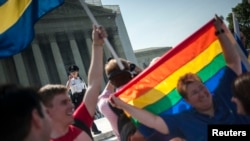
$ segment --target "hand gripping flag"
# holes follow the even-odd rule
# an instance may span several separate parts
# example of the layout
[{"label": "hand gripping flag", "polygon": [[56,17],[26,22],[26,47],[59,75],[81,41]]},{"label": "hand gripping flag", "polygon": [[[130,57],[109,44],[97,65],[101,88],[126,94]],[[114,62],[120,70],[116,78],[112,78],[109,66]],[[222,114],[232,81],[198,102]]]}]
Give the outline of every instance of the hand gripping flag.
[{"label": "hand gripping flag", "polygon": [[65,1],[63,0],[0,0],[0,58],[4,58],[7,57],[12,56],[20,52],[29,46],[29,45],[33,39],[34,35],[34,29],[33,27],[36,22],[44,15],[55,8],[60,5]]}]

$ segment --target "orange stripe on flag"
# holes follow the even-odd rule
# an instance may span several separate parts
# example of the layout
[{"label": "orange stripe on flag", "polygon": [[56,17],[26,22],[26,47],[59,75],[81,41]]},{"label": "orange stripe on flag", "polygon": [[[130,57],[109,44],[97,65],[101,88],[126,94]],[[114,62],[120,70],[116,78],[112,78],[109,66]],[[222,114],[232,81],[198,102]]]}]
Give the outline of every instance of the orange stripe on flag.
[{"label": "orange stripe on flag", "polygon": [[[203,28],[206,29],[199,34],[200,33],[198,33],[191,38],[191,40],[189,40],[178,46],[181,49],[175,49],[177,48],[172,49],[169,53],[165,54],[160,61],[155,64],[150,68],[144,71],[142,75],[140,74],[135,80],[131,80],[134,81],[128,85],[130,86],[127,85],[117,93],[118,97],[122,99],[123,101],[128,102],[139,97],[145,93],[146,93],[156,86],[161,82],[171,75],[171,74],[190,61],[195,57],[208,48],[210,44],[216,40],[217,39],[214,35],[215,30],[214,26],[210,26],[207,28]],[[157,78],[154,76],[157,75]],[[122,93],[122,95],[118,94]],[[171,56],[168,58],[166,57]],[[139,90],[140,92],[136,91]],[[172,52],[175,51],[174,53]],[[170,54],[172,53],[173,55]]]}]

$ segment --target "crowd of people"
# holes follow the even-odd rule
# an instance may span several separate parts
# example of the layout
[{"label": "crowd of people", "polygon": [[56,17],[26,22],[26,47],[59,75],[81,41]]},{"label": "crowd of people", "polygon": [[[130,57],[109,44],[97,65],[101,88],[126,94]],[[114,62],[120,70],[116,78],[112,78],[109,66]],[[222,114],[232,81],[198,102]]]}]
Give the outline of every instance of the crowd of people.
[{"label": "crowd of people", "polygon": [[[208,90],[198,75],[188,72],[179,78],[177,86],[177,90],[184,100],[190,104],[191,108],[178,114],[168,115],[155,115],[145,110],[137,108],[126,103],[113,94],[120,89],[126,84],[143,71],[142,69],[135,64],[122,58],[118,58],[124,67],[124,71],[120,69],[116,58],[109,58],[104,67],[103,60],[103,50],[104,40],[107,36],[105,29],[101,26],[93,25],[92,38],[92,53],[90,66],[88,72],[88,76],[87,85],[79,76],[79,67],[74,65],[69,67],[69,79],[66,85],[60,84],[48,84],[40,88],[24,87],[14,84],[2,84],[0,87],[0,111],[2,114],[0,117],[1,129],[0,139],[4,141],[83,141],[92,141],[93,137],[91,131],[97,134],[101,133],[96,126],[94,122],[94,117],[97,106],[101,113],[106,117],[110,124],[118,141],[153,141],[157,140],[170,141],[206,141],[208,138],[207,126],[210,124],[250,124],[250,93],[250,72],[242,72],[241,59],[236,50],[235,45],[230,39],[232,35],[220,18],[216,17],[214,25],[217,31],[218,38],[222,47],[224,58],[226,63],[225,72],[219,83],[213,95]],[[127,115],[126,112],[139,121],[147,132],[153,134],[146,134],[139,129]],[[101,89],[104,69],[108,80],[104,90]],[[152,59],[152,64],[159,58]]]}]

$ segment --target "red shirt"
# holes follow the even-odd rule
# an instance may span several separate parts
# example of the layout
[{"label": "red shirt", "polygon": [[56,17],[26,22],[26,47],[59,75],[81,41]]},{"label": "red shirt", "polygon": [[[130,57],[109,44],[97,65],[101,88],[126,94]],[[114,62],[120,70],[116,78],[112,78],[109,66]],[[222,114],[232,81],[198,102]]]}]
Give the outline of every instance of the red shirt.
[{"label": "red shirt", "polygon": [[92,125],[94,118],[90,116],[90,115],[85,105],[86,104],[82,102],[79,106],[75,111],[73,115],[74,119],[76,119],[82,122],[90,128]]},{"label": "red shirt", "polygon": [[72,141],[83,131],[77,127],[76,127],[72,125],[70,125],[68,129],[68,132],[64,135],[60,137],[55,139],[51,139],[50,141]]}]

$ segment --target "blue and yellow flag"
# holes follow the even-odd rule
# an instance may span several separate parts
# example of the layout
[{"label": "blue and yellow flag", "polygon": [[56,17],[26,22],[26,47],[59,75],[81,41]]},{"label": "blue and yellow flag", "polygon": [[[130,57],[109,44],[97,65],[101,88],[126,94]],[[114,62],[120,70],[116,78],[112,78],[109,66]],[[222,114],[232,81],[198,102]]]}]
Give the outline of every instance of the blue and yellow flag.
[{"label": "blue and yellow flag", "polygon": [[0,0],[0,58],[3,58],[15,55],[23,50],[27,47],[28,47],[34,36],[34,24],[44,15],[55,8],[61,5],[64,1],[65,0]]}]

